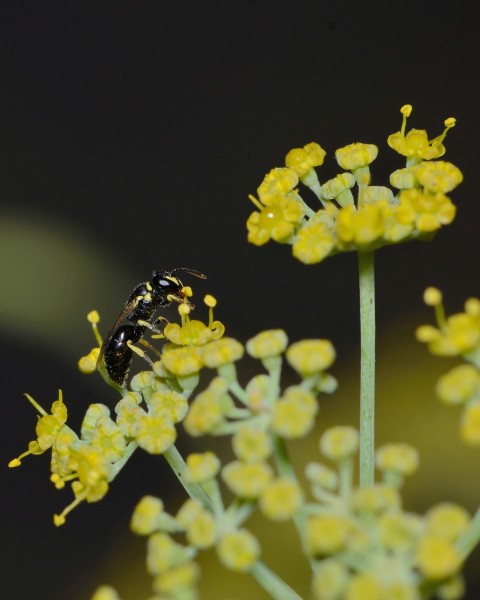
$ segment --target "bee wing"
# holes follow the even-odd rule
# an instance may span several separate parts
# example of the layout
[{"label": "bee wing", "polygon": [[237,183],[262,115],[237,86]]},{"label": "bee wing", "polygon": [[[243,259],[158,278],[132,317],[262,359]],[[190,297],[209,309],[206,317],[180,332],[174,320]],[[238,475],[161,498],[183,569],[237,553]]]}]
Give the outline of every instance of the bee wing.
[{"label": "bee wing", "polygon": [[136,309],[140,301],[141,297],[135,296],[126,303],[123,309],[117,318],[107,334],[104,339],[102,345],[97,362],[99,365],[103,357],[107,344],[111,339],[114,334],[121,325],[128,321]]}]

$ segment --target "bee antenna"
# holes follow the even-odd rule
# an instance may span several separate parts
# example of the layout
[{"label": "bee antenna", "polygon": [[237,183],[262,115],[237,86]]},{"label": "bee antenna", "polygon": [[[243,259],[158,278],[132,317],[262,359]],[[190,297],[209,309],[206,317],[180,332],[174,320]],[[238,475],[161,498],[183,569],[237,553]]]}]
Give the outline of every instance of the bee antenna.
[{"label": "bee antenna", "polygon": [[182,271],[182,272],[186,272],[192,275],[202,279],[207,279],[206,275],[197,270],[186,267],[180,267],[172,269],[171,273],[173,274]]}]

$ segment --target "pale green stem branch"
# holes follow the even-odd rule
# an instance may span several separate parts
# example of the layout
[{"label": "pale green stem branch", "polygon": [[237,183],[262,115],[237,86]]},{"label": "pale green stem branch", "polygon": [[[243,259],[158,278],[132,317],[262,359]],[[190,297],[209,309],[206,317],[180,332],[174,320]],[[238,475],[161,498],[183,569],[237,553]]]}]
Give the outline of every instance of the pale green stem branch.
[{"label": "pale green stem branch", "polygon": [[358,252],[360,304],[361,356],[360,379],[360,484],[363,488],[374,484],[374,426],[375,404],[375,293],[374,270],[374,251]]},{"label": "pale green stem branch", "polygon": [[174,445],[172,445],[163,455],[187,493],[191,498],[199,501],[204,506],[213,512],[214,508],[212,501],[198,483],[189,482],[185,477],[186,465],[182,457]]},{"label": "pale green stem branch", "polygon": [[[298,483],[298,481],[285,444],[284,440],[278,436],[274,436],[274,458],[279,472],[281,476],[288,478]],[[307,517],[304,504],[302,509],[293,516],[293,521],[296,528],[302,544],[304,539],[305,529]],[[313,561],[310,559],[310,565],[313,571]]]},{"label": "pale green stem branch", "polygon": [[257,582],[270,596],[276,600],[302,600],[300,596],[293,590],[262,562],[257,561],[251,566],[250,573]]}]

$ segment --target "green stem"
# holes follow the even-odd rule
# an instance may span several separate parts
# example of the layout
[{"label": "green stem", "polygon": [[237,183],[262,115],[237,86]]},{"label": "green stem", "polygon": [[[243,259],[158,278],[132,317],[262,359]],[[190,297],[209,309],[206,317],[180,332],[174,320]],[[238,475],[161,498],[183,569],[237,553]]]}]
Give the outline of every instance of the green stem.
[{"label": "green stem", "polygon": [[470,554],[480,541],[480,508],[478,508],[476,512],[465,531],[463,532],[455,543],[455,545],[463,560]]},{"label": "green stem", "polygon": [[360,484],[363,488],[374,484],[374,424],[375,402],[375,293],[374,270],[374,251],[358,252],[360,304],[361,356],[360,381]]},{"label": "green stem", "polygon": [[[284,440],[278,436],[274,436],[274,458],[278,471],[282,477],[288,478],[299,484],[288,453]],[[293,516],[293,521],[299,536],[302,544],[303,544],[306,523],[307,517],[305,509],[305,505],[303,505],[302,509]],[[310,565],[313,571],[314,567],[314,561],[310,559]]]},{"label": "green stem", "polygon": [[212,501],[202,488],[201,486],[196,483],[190,482],[185,478],[186,465],[182,457],[174,445],[172,445],[163,455],[187,493],[191,498],[200,502],[205,507],[209,509],[213,512],[214,507]]},{"label": "green stem", "polygon": [[250,573],[257,582],[270,596],[276,600],[302,600],[300,596],[293,590],[262,562],[257,561],[251,566]]}]

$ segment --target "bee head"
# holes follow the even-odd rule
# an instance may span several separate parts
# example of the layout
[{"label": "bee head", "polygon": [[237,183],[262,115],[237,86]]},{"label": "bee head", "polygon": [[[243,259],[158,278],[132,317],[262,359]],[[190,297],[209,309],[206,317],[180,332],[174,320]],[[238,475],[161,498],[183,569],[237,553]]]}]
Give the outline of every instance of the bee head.
[{"label": "bee head", "polygon": [[176,268],[169,271],[153,271],[151,283],[153,287],[157,292],[161,300],[160,304],[166,306],[174,302],[180,303],[185,302],[193,308],[193,304],[188,299],[183,291],[184,286],[180,279],[174,274],[180,271],[183,271],[203,279],[206,278],[203,274],[195,270],[188,268]]}]

